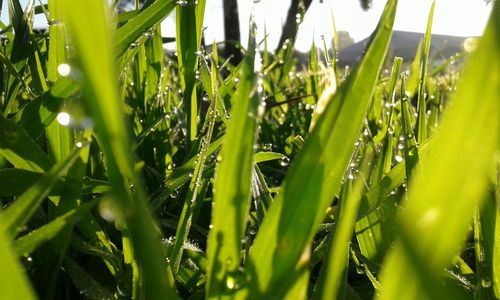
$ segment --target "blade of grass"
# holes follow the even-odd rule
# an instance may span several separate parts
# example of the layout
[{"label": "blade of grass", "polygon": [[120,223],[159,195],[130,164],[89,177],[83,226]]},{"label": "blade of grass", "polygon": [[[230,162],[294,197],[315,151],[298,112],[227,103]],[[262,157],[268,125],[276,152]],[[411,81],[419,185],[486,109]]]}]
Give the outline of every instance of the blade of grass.
[{"label": "blade of grass", "polygon": [[409,97],[412,98],[418,90],[419,84],[419,78],[420,76],[419,71],[421,60],[422,51],[424,40],[421,40],[418,45],[414,59],[411,65],[410,77],[408,81],[408,85]]},{"label": "blade of grass", "polygon": [[11,236],[15,236],[22,226],[26,223],[42,202],[49,194],[51,189],[55,184],[68,170],[76,161],[79,156],[80,149],[76,148],[72,153],[64,159],[60,161],[49,170],[44,176],[17,199],[6,209],[1,213],[3,221],[1,226],[5,232]]},{"label": "blade of grass", "polygon": [[[500,234],[495,234],[493,242],[491,240],[492,254],[492,276],[494,293],[497,298],[500,298],[500,238]],[[497,171],[496,178],[495,201],[495,223],[494,232],[496,233],[500,232],[500,159],[497,157]]]},{"label": "blade of grass", "polygon": [[45,129],[57,116],[60,107],[66,99],[70,98],[80,90],[82,84],[69,77],[60,77],[52,86],[50,90],[42,94],[34,100],[26,105],[23,109],[14,116],[13,120],[29,134],[33,139],[37,139],[43,134]]},{"label": "blade of grass", "polygon": [[347,271],[349,259],[349,242],[353,234],[355,224],[362,193],[366,180],[363,174],[368,170],[368,161],[372,159],[368,153],[361,167],[361,176],[357,178],[351,188],[351,182],[346,183],[347,185],[345,196],[340,203],[340,207],[337,213],[335,229],[333,236],[330,243],[330,249],[326,260],[323,264],[315,293],[316,299],[342,299],[345,297],[347,281]]},{"label": "blade of grass", "polygon": [[392,31],[392,26],[398,1],[388,1],[378,27],[367,50],[364,58],[343,84],[325,109],[314,129],[304,145],[302,151],[297,155],[288,172],[280,192],[272,204],[256,237],[246,269],[251,279],[250,287],[237,296],[244,298],[248,292],[256,298],[259,293],[264,294],[274,289],[286,290],[291,287],[283,284],[284,279],[293,271],[306,246],[311,240],[335,194],[339,191],[342,180],[348,165],[368,106],[387,51]]},{"label": "blade of grass", "polygon": [[433,0],[431,6],[428,18],[427,26],[425,35],[425,39],[423,53],[422,64],[420,70],[420,76],[418,88],[418,100],[417,135],[417,141],[420,146],[427,138],[427,112],[425,84],[426,83],[427,69],[428,60],[432,33],[432,26],[435,4],[435,0]]},{"label": "blade of grass", "polygon": [[259,100],[256,94],[256,76],[254,72],[254,62],[256,47],[253,18],[250,22],[249,46],[247,54],[242,62],[239,85],[232,99],[231,119],[227,128],[221,152],[221,160],[219,164],[214,185],[214,199],[212,213],[211,229],[209,233],[207,247],[208,266],[206,298],[216,298],[228,293],[232,293],[237,285],[240,262],[240,256],[241,240],[244,234],[249,206],[253,148],[256,129],[257,108],[259,104]]},{"label": "blade of grass", "polygon": [[404,139],[404,156],[405,160],[406,177],[407,181],[410,181],[412,173],[414,169],[417,165],[419,160],[418,146],[412,127],[410,119],[410,112],[408,95],[406,95],[406,84],[404,74],[401,81],[401,113],[402,135],[401,135]]},{"label": "blade of grass", "polygon": [[66,62],[66,54],[65,33],[63,25],[59,20],[61,16],[61,11],[60,0],[50,0],[48,3],[48,7],[50,11],[51,22],[52,24],[50,28],[49,35],[50,41],[49,54],[47,65],[47,78],[50,82],[54,82],[59,78],[58,69],[59,65]]},{"label": "blade of grass", "polygon": [[[201,41],[201,31],[203,24],[203,17],[205,5],[205,0],[198,0],[198,5],[193,1],[185,1],[186,5],[177,5],[176,10],[176,36],[179,72],[183,96],[184,111],[187,119],[188,143],[195,140],[198,132],[197,127],[198,106],[195,87],[196,82],[195,73],[197,67],[198,59],[197,54],[199,50]],[[192,34],[186,34],[187,31]]]},{"label": "blade of grass", "polygon": [[[26,300],[36,299],[35,293],[29,282],[29,278],[24,272],[13,251],[11,248],[9,240],[2,227],[0,230],[0,257],[2,257],[2,269],[0,272],[0,290],[3,298],[8,299],[28,299]],[[3,218],[0,215],[0,220],[3,224]]]},{"label": "blade of grass", "polygon": [[64,262],[65,270],[67,271],[73,282],[82,295],[90,299],[97,300],[108,300],[114,299],[113,294],[105,288],[100,285],[96,280],[84,270],[74,261],[70,258],[66,257]]},{"label": "blade of grass", "polygon": [[139,14],[131,19],[125,24],[116,30],[115,51],[118,57],[122,55],[130,46],[135,41],[145,32],[150,28],[164,19],[176,6],[174,0],[159,0],[142,10]]},{"label": "blade of grass", "polygon": [[[82,69],[85,97],[97,131],[99,144],[104,152],[110,182],[112,186],[113,201],[119,209],[117,217],[119,221],[124,223],[129,233],[134,252],[134,263],[140,266],[141,289],[139,295],[148,299],[176,299],[177,295],[173,287],[173,283],[168,275],[166,263],[161,253],[159,241],[159,234],[147,210],[143,188],[134,171],[132,160],[129,152],[124,150],[131,148],[122,112],[122,106],[115,85],[117,74],[113,65],[115,60],[112,54],[112,38],[108,13],[104,4],[99,0],[86,1],[78,0],[70,3],[64,2],[64,16],[73,38],[78,60]],[[135,192],[130,194],[128,190],[130,183],[134,184]],[[87,22],[90,17],[93,21]]]},{"label": "blade of grass", "polygon": [[216,104],[218,100],[218,89],[216,64],[217,50],[214,43],[213,54],[211,62],[211,73],[208,72],[208,67],[207,63],[203,58],[202,65],[202,69],[206,69],[204,73],[210,73],[211,83],[210,106],[208,109],[207,123],[205,123],[205,130],[206,134],[203,136],[197,158],[188,189],[188,193],[183,208],[176,233],[176,238],[172,250],[171,259],[174,263],[173,269],[176,273],[179,268],[182,257],[182,251],[187,239],[193,219],[194,212],[200,207],[200,200],[206,191],[202,187],[203,177],[205,170],[205,166],[208,155],[208,150],[214,129],[216,117]]},{"label": "blade of grass", "polygon": [[[381,276],[382,288],[378,299],[395,299],[450,298],[454,296],[437,283],[444,267],[448,266],[462,243],[467,232],[476,206],[481,207],[481,199],[486,191],[488,175],[492,157],[499,144],[499,112],[498,91],[500,87],[500,58],[496,54],[500,46],[500,35],[497,29],[500,21],[500,4],[495,3],[487,29],[477,49],[464,69],[464,75],[452,100],[453,105],[449,107],[435,136],[429,156],[421,159],[421,167],[409,187],[408,200],[399,217],[400,237],[390,254],[385,260]],[[449,219],[449,215],[458,217]],[[481,103],[477,103],[477,99],[481,99]]]},{"label": "blade of grass", "polygon": [[48,170],[53,164],[51,160],[43,151],[40,147],[25,131],[20,128],[13,122],[8,120],[0,113],[0,156],[4,157],[8,161],[17,168],[40,172]]},{"label": "blade of grass", "polygon": [[40,246],[57,236],[62,230],[79,219],[83,213],[88,212],[98,202],[94,201],[82,205],[82,206],[73,209],[41,227],[30,232],[14,241],[13,246],[14,250],[21,256],[28,256]]}]

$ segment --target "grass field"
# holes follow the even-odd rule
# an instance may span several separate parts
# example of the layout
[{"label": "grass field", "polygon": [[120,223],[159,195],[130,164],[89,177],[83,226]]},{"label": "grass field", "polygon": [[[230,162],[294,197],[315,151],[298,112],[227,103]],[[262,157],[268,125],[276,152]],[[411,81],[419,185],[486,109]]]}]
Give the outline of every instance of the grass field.
[{"label": "grass field", "polygon": [[[0,299],[457,299],[500,299],[500,5],[495,2],[487,28],[474,53],[466,53],[463,65],[456,71],[454,58],[437,67],[428,60],[434,5],[431,9],[426,34],[414,62],[395,57],[387,70],[386,61],[398,0],[388,0],[378,26],[359,63],[343,70],[337,66],[335,50],[325,56],[312,44],[308,65],[297,66],[290,43],[272,56],[265,41],[254,40],[256,27],[252,26],[242,62],[235,67],[217,53],[217,47],[201,47],[205,0],[188,1],[156,0],[144,8],[116,14],[116,1],[88,0],[49,0],[47,6],[39,6],[32,0],[24,10],[17,0],[6,0],[11,24],[1,24],[0,74]],[[165,55],[160,22],[175,10],[177,20],[176,55]],[[33,31],[33,15],[45,13],[50,27],[47,34]]]}]

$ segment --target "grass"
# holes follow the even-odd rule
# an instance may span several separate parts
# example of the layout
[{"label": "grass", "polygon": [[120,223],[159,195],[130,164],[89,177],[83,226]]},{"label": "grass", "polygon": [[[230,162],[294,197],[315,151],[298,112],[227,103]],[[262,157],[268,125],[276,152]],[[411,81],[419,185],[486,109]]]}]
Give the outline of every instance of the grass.
[{"label": "grass", "polygon": [[[147,1],[145,6],[117,14],[116,3],[104,5],[100,0],[50,0],[47,7],[38,6],[31,0],[24,11],[17,0],[8,0],[10,24],[0,24],[6,42],[1,45],[0,160],[0,298],[47,299],[372,299],[491,299],[500,298],[499,242],[499,147],[500,33],[500,6],[495,2],[486,32],[459,72],[428,59],[434,3],[430,8],[427,32],[413,63],[395,57],[389,73],[386,55],[398,0],[389,0],[361,61],[342,71],[335,62],[336,53],[322,55],[312,44],[308,66],[297,66],[290,43],[272,57],[265,39],[261,50],[252,25],[243,61],[235,67],[217,54],[217,47],[200,47],[205,1]],[[164,53],[160,22],[176,9],[178,55]],[[47,34],[33,31],[33,15],[45,13],[51,27]]]}]

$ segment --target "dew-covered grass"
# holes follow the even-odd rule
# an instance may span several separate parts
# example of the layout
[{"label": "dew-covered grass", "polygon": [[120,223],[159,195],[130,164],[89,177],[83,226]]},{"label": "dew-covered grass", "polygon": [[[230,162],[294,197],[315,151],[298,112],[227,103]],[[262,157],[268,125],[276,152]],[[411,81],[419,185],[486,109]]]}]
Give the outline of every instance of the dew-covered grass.
[{"label": "dew-covered grass", "polygon": [[[413,62],[387,56],[398,1],[389,0],[371,40],[358,64],[341,69],[336,51],[312,45],[306,66],[297,64],[291,41],[271,56],[264,41],[257,41],[253,25],[241,64],[233,65],[218,53],[217,45],[202,46],[205,1],[149,1],[147,6],[124,12],[116,8],[117,1],[104,5],[102,0],[49,0],[46,7],[30,1],[24,10],[17,0],[7,0],[11,24],[2,24],[0,121],[0,299],[491,299],[500,298],[500,190],[498,185],[500,132],[500,6],[495,3],[489,24],[474,53],[459,53],[441,64],[428,55],[433,14],[431,7],[426,35]],[[178,24],[175,40],[162,36],[160,22],[175,10]],[[50,24],[48,32],[33,31],[33,14],[45,14]],[[177,53],[164,52],[164,41],[177,43]]]}]

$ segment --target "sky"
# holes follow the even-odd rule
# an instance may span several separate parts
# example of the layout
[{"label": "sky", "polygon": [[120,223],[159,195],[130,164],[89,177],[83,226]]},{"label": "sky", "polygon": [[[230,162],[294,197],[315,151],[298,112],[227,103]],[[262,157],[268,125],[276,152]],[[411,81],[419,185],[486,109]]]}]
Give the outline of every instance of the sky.
[{"label": "sky", "polygon": [[[373,0],[372,7],[369,11],[362,11],[358,0],[323,0],[323,4],[318,0],[313,1],[301,24],[296,41],[296,48],[300,51],[308,51],[314,38],[316,45],[322,45],[320,37],[324,36],[328,43],[332,37],[332,13],[338,30],[348,31],[356,42],[369,36],[374,29],[383,10],[386,0]],[[483,0],[436,0],[433,28],[432,33],[439,34],[466,36],[476,36],[482,34],[492,7]],[[240,24],[243,46],[248,38],[248,23],[251,13],[255,11],[257,28],[257,40],[264,39],[264,26],[267,30],[269,47],[275,49],[280,37],[282,25],[285,21],[291,0],[238,0]],[[431,0],[399,0],[394,29],[408,31],[421,32],[425,30]],[[205,39],[208,44],[214,40],[218,42],[224,40],[223,24],[222,0],[207,0],[204,26],[206,27],[205,34]],[[171,14],[162,24],[162,31],[164,36],[175,36],[175,15]],[[1,20],[6,23],[7,17],[7,10],[5,0]],[[43,26],[47,23],[40,15],[36,20],[36,26]],[[28,0],[21,0],[23,7]]]}]

